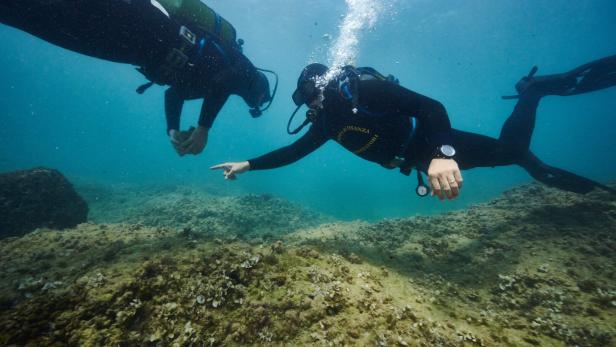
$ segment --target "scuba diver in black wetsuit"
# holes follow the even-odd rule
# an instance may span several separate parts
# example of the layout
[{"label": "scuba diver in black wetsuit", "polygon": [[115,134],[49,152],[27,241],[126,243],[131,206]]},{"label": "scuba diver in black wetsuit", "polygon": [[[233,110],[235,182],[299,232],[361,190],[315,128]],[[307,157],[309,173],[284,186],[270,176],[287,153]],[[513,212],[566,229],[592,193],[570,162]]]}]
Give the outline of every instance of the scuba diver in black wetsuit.
[{"label": "scuba diver in black wetsuit", "polygon": [[[273,72],[256,68],[242,53],[243,40],[237,40],[234,27],[199,0],[59,0],[55,1],[33,0],[3,0],[0,4],[0,22],[22,30],[56,45],[87,55],[115,62],[135,65],[151,81],[136,90],[141,94],[154,83],[171,87],[165,92],[165,110],[167,121],[167,132],[178,154],[198,154],[205,148],[209,131],[217,115],[231,94],[240,95],[248,105],[252,116],[257,117],[270,106],[276,90],[276,85],[271,95],[268,80],[263,72]],[[179,131],[181,112],[184,100],[204,99],[197,127],[183,132]]]},{"label": "scuba diver in black wetsuit", "polygon": [[505,98],[520,98],[513,112],[506,121],[498,139],[452,129],[445,108],[438,102],[401,87],[392,76],[385,77],[373,69],[345,67],[337,77],[328,82],[323,80],[328,68],[319,64],[311,64],[302,71],[293,98],[298,110],[304,103],[310,107],[305,123],[291,133],[297,133],[305,125],[312,123],[310,129],[294,143],[259,157],[242,162],[233,162],[216,165],[211,169],[222,169],[226,179],[235,179],[236,175],[247,171],[277,168],[295,162],[318,148],[331,138],[359,156],[388,168],[399,168],[403,174],[409,175],[412,168],[416,168],[419,182],[417,193],[422,196],[428,194],[428,187],[424,185],[421,172],[427,173],[433,193],[441,199],[458,196],[462,181],[459,170],[517,164],[527,170],[532,177],[547,185],[578,193],[586,193],[597,187],[616,194],[614,189],[580,176],[542,163],[529,149],[530,142],[535,123],[536,112],[540,99],[547,95],[575,95],[616,85],[616,55],[581,66],[565,74],[535,77],[536,67],[516,85],[519,96]]}]

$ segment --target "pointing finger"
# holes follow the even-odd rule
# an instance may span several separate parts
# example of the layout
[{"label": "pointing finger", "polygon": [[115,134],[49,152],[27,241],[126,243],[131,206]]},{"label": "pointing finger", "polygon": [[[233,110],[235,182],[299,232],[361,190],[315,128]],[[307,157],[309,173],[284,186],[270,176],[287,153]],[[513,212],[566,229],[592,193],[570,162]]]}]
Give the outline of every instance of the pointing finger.
[{"label": "pointing finger", "polygon": [[218,164],[210,167],[211,170],[215,170],[222,169],[227,170],[228,166],[229,167],[231,166],[227,163],[222,163],[224,164]]}]

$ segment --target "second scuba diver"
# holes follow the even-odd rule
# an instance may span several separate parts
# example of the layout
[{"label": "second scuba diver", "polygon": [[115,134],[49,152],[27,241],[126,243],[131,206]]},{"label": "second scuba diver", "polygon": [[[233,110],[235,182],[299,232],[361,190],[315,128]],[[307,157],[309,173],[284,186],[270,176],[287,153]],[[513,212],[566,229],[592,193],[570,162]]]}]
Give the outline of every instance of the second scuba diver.
[{"label": "second scuba diver", "polygon": [[[209,131],[216,117],[230,95],[235,94],[241,96],[249,107],[251,116],[258,117],[271,103],[276,87],[271,95],[268,80],[262,71],[272,71],[257,69],[242,52],[243,40],[236,40],[236,31],[232,25],[199,0],[111,0],[87,1],[3,0],[0,4],[0,22],[22,30],[54,44],[76,52],[111,61],[135,65],[151,81],[136,90],[141,94],[154,83],[170,86],[165,95],[165,110],[167,122],[167,132],[175,149],[180,155],[201,153],[206,145]],[[180,116],[184,101],[204,98],[197,126],[180,133]]]},{"label": "second scuba diver", "polygon": [[536,110],[542,97],[548,95],[567,96],[589,92],[616,85],[616,56],[611,56],[581,66],[563,74],[535,77],[536,67],[515,86],[519,94],[513,98],[519,99],[512,113],[505,122],[498,139],[458,130],[452,129],[445,109],[439,102],[401,87],[392,76],[385,77],[371,68],[345,67],[330,81],[323,79],[329,68],[320,64],[311,64],[304,68],[299,78],[293,100],[297,106],[294,115],[304,103],[310,108],[303,125],[293,131],[289,129],[293,116],[289,121],[288,132],[294,134],[311,122],[310,128],[302,137],[290,145],[253,159],[216,165],[211,169],[222,169],[226,179],[235,179],[236,175],[251,170],[273,169],[293,163],[312,152],[331,139],[362,158],[379,164],[389,169],[398,168],[404,174],[409,175],[412,168],[416,168],[419,182],[417,192],[421,196],[427,195],[429,188],[424,184],[421,172],[427,173],[432,192],[442,200],[446,198],[452,199],[458,196],[462,185],[460,170],[517,164],[522,167],[533,177],[546,185],[577,193],[586,193],[597,187],[616,194],[614,189],[564,170],[543,164],[529,149],[536,118]]}]

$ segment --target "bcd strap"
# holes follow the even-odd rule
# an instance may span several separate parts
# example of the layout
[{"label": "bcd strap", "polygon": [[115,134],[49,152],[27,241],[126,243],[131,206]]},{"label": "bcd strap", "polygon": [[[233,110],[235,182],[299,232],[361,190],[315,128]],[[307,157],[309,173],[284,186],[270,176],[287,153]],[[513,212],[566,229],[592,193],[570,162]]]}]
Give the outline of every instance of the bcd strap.
[{"label": "bcd strap", "polygon": [[214,32],[215,36],[220,37],[221,33],[222,20],[219,14],[217,13],[215,13],[215,23]]},{"label": "bcd strap", "polygon": [[361,74],[356,70],[352,70],[350,74],[348,84],[349,82],[349,88],[351,93],[351,97],[352,111],[354,114],[358,113],[359,107],[359,91],[358,93],[359,86],[359,82],[361,79]]},{"label": "bcd strap", "polygon": [[361,109],[359,101],[359,95],[358,90],[360,81],[373,79],[390,82],[390,83],[399,84],[399,80],[392,75],[385,76],[374,68],[370,67],[355,67],[348,65],[342,68],[344,76],[339,84],[339,91],[352,105],[352,110],[354,114],[358,113]]},{"label": "bcd strap", "polygon": [[189,61],[189,58],[186,53],[191,48],[196,45],[196,35],[185,26],[181,26],[178,33],[181,40],[178,47],[172,47],[169,51],[161,65],[152,68],[148,67],[141,67],[136,69],[145,76],[150,82],[143,84],[136,89],[137,93],[142,94],[155,83],[160,85],[171,84],[178,78],[178,74],[185,68]]},{"label": "bcd strap", "polygon": [[136,91],[138,94],[142,94],[154,84],[154,82],[149,82],[139,86],[136,90]]}]

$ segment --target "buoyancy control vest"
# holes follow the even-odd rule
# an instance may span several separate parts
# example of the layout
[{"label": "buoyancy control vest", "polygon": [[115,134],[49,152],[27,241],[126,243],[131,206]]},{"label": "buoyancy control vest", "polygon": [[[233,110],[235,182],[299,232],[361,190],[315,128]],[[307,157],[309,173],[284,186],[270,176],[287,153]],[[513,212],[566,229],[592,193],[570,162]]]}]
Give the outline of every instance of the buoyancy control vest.
[{"label": "buoyancy control vest", "polygon": [[[343,67],[332,84],[330,84],[325,88],[332,88],[342,97],[351,103],[352,113],[362,113],[371,116],[377,116],[361,106],[359,91],[359,82],[367,80],[378,80],[385,81],[399,85],[399,80],[394,76],[390,74],[386,76],[375,69],[371,67],[356,67],[348,65]],[[395,166],[399,168],[401,173],[408,176],[411,172],[412,168],[415,164],[408,161],[404,156],[409,145],[414,135],[416,127],[415,121],[413,117],[412,130],[394,161],[396,161]],[[294,130],[290,131],[290,125],[294,116],[299,109],[299,105],[292,115],[287,125],[287,132],[290,134],[296,134],[313,119],[317,117],[317,111],[311,109],[307,111],[304,123]],[[417,168],[417,177],[418,183],[416,189],[416,194],[421,197],[429,195],[430,189],[424,180],[421,171]],[[385,166],[386,168],[391,169],[391,166]]]},{"label": "buoyancy control vest", "polygon": [[[243,68],[231,57],[236,53],[242,54],[243,40],[237,38],[236,30],[231,23],[226,20],[200,0],[150,0],[151,5],[155,7],[166,15],[179,29],[180,43],[176,46],[169,47],[169,52],[161,63],[151,66],[141,66],[136,69],[150,81],[138,87],[136,92],[142,94],[155,83],[161,85],[170,85],[179,80],[179,76],[186,72],[186,67],[191,66],[189,57],[191,49],[197,47],[197,55],[201,55],[206,46],[213,45],[229,69]],[[263,76],[263,72],[273,74],[276,81],[268,102],[265,107],[258,106],[250,108],[250,114],[255,118],[259,116],[270,107],[276,94],[278,83],[278,76],[274,71],[253,67],[249,61],[248,65],[254,70],[256,77],[258,72]],[[224,75],[226,71],[220,71],[218,75]],[[211,79],[218,80],[218,76]]]},{"label": "buoyancy control vest", "polygon": [[[374,116],[371,112],[362,107],[359,100],[358,83],[365,80],[379,80],[399,84],[399,80],[390,74],[386,76],[371,67],[361,67],[345,66],[340,75],[337,86],[339,94],[350,102],[353,108],[353,113],[362,113]],[[412,130],[409,135],[399,153],[391,163],[399,168],[401,173],[408,176],[411,172],[412,168],[415,164],[408,161],[405,157],[406,152],[414,136],[416,128],[415,119],[412,117]],[[430,192],[430,188],[425,182],[419,168],[416,169],[418,183],[415,191],[418,196],[423,197],[427,196]],[[386,168],[394,168],[390,166]]]},{"label": "buoyancy control vest", "polygon": [[[242,40],[236,40],[236,30],[231,24],[206,5],[200,0],[150,0],[151,5],[163,12],[179,29],[180,42],[177,47],[169,47],[169,51],[166,57],[160,64],[152,66],[142,66],[136,69],[151,81],[137,88],[137,93],[141,94],[155,83],[161,85],[173,84],[183,72],[190,59],[187,52],[193,47],[199,44],[200,50],[206,45],[210,43],[214,45],[226,61],[228,57],[228,50],[233,49],[241,51]],[[198,43],[197,36],[190,28],[197,30],[205,35]]]},{"label": "buoyancy control vest", "polygon": [[352,103],[353,113],[358,113],[361,109],[359,98],[358,85],[360,81],[371,80],[379,80],[399,84],[399,80],[390,74],[386,76],[375,69],[371,67],[355,67],[348,65],[342,68],[342,71],[337,79],[337,85],[334,85],[334,88],[337,88],[340,95]]}]

